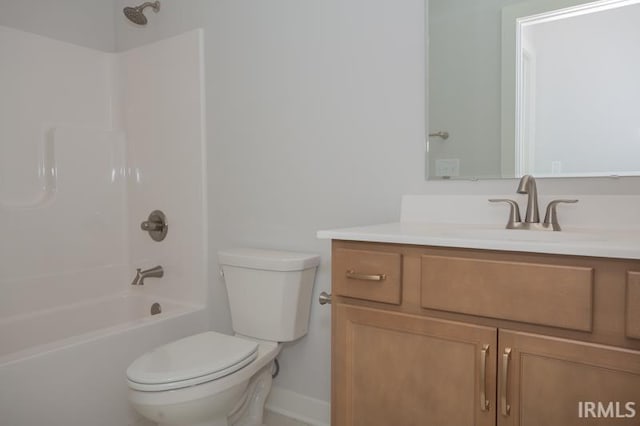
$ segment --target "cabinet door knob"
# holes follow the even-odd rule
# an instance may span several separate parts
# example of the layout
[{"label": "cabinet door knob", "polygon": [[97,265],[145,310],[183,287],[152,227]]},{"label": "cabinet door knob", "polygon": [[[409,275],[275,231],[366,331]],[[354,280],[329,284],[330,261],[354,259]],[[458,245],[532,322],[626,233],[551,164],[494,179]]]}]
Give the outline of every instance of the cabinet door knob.
[{"label": "cabinet door knob", "polygon": [[323,291],[323,292],[320,293],[319,297],[319,301],[320,305],[331,304],[331,294],[329,294]]}]

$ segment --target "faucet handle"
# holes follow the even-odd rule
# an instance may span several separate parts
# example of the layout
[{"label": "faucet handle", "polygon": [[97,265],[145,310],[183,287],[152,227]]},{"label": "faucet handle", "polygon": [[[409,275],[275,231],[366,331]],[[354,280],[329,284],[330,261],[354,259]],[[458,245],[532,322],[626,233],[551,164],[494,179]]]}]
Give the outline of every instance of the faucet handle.
[{"label": "faucet handle", "polygon": [[509,204],[510,208],[509,219],[505,229],[515,229],[515,223],[521,223],[521,217],[518,203],[516,201],[509,199],[490,199],[487,201],[494,203],[501,202]]},{"label": "faucet handle", "polygon": [[557,205],[561,203],[576,203],[580,200],[574,199],[560,199],[549,202],[547,207],[545,216],[544,221],[544,225],[551,226],[554,231],[560,231],[561,229],[558,221],[557,212]]}]

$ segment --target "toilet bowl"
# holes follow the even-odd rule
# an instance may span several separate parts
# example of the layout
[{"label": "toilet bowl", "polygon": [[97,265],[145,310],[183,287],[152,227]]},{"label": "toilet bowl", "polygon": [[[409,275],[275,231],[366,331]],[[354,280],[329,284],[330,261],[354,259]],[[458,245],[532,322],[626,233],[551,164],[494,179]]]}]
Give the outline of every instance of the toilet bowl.
[{"label": "toilet bowl", "polygon": [[312,286],[319,257],[314,255],[266,250],[248,249],[235,249],[218,253],[228,291],[234,331],[238,334],[232,336],[211,331],[190,336],[159,347],[139,357],[127,368],[127,380],[129,388],[129,400],[138,413],[162,426],[261,426],[265,401],[271,388],[273,363],[281,348],[279,342],[294,341],[307,333]]},{"label": "toilet bowl", "polygon": [[[267,381],[270,388],[272,362],[279,352],[280,345],[273,342],[259,342],[236,336],[230,336],[214,332],[207,332],[185,338],[160,347],[138,358],[127,370],[127,379],[129,387],[129,400],[137,411],[145,417],[163,426],[187,426],[196,425],[225,426],[229,424],[228,419],[246,398],[246,394],[252,379]],[[265,395],[253,395],[252,399],[264,403]],[[265,374],[255,374],[264,370]],[[245,412],[251,413],[247,406]]]}]

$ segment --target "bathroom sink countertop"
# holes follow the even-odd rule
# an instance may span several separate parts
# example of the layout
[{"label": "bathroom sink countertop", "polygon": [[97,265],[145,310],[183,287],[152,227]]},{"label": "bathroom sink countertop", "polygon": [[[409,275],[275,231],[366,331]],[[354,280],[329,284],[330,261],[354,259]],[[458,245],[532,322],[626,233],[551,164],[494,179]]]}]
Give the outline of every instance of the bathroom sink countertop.
[{"label": "bathroom sink countertop", "polygon": [[541,197],[539,205],[544,206],[554,199],[578,198],[578,203],[563,205],[559,211],[561,231],[548,231],[513,229],[505,229],[508,217],[507,206],[489,202],[489,198],[516,198],[523,211],[527,201],[518,194],[514,197],[508,193],[500,196],[478,195],[405,195],[402,199],[400,221],[394,223],[319,231],[316,236],[321,239],[332,239],[480,249],[631,259],[640,259],[640,196],[608,195],[555,196]]},{"label": "bathroom sink countertop", "polygon": [[572,228],[568,227],[559,232],[522,230],[508,230],[500,225],[484,225],[421,223],[408,223],[397,222],[376,225],[318,231],[317,236],[321,239],[331,239],[451,247],[544,253],[630,259],[640,259],[640,231],[606,230]]}]

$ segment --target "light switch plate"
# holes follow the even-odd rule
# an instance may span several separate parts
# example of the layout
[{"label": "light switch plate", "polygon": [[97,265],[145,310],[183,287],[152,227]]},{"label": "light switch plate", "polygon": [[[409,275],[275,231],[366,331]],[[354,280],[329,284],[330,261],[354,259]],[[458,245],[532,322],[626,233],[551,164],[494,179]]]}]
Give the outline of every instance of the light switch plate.
[{"label": "light switch plate", "polygon": [[460,159],[436,159],[436,177],[454,177],[459,176],[460,172]]}]

